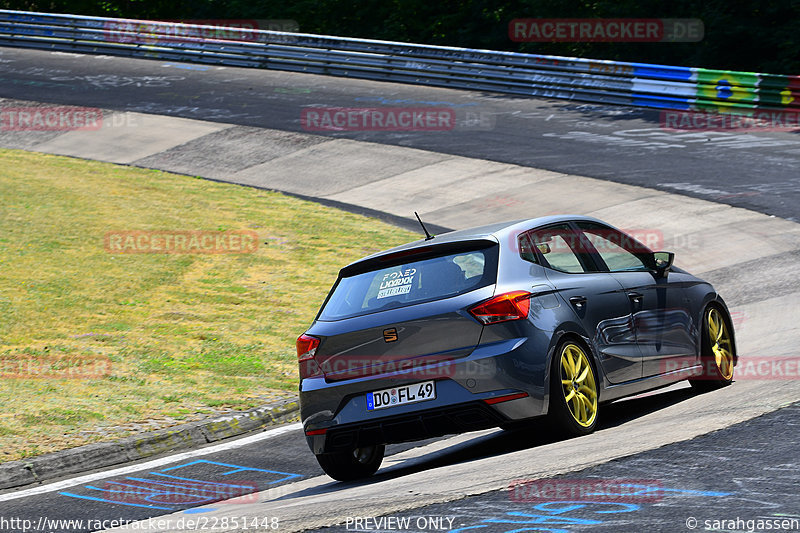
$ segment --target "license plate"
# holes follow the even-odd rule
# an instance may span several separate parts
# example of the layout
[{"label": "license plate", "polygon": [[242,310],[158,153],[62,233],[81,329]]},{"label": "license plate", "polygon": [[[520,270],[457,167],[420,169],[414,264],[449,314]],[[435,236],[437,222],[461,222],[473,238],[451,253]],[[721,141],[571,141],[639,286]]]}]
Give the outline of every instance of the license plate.
[{"label": "license plate", "polygon": [[419,383],[371,392],[366,394],[367,406],[367,410],[374,410],[435,399],[436,397],[434,380],[420,383]]}]

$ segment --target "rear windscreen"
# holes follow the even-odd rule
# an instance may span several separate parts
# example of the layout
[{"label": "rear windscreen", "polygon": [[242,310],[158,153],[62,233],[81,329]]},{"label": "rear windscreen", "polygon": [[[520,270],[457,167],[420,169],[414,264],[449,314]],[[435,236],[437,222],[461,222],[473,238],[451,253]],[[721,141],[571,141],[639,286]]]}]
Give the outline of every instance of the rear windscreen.
[{"label": "rear windscreen", "polygon": [[496,277],[497,245],[487,248],[460,252],[414,260],[342,278],[338,282],[320,314],[319,320],[335,320],[459,295],[495,283]]}]

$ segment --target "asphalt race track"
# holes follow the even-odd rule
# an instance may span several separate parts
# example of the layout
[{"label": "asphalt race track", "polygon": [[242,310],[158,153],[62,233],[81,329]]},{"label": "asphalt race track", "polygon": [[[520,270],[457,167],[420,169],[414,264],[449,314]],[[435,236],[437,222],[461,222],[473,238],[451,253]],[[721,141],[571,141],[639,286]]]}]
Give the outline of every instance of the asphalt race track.
[{"label": "asphalt race track", "polygon": [[[62,520],[84,519],[113,520],[141,520],[187,509],[218,500],[221,496],[238,497],[245,502],[256,501],[249,494],[255,491],[267,491],[274,495],[280,495],[282,486],[290,482],[319,475],[321,471],[316,461],[308,451],[304,437],[296,422],[289,430],[267,440],[217,452],[205,453],[208,448],[196,451],[203,454],[190,457],[161,459],[156,466],[150,462],[107,471],[95,479],[80,481],[86,474],[48,485],[57,489],[10,500],[5,499],[10,493],[0,496],[0,507],[3,517],[12,517],[38,524],[40,517]],[[74,532],[93,531],[93,527],[79,527],[75,524],[61,524],[56,530],[60,532]],[[413,445],[393,445],[387,449],[387,455],[410,449]],[[22,531],[23,528],[3,528],[2,531]],[[218,482],[223,479],[228,483],[221,488]]]},{"label": "asphalt race track", "polygon": [[[785,132],[670,132],[660,128],[658,111],[492,95],[309,75],[1,48],[0,53],[0,98],[92,107],[200,120],[218,124],[192,123],[209,137],[253,135],[270,143],[280,135],[261,128],[304,134],[295,162],[286,157],[273,164],[287,176],[299,176],[297,161],[309,153],[336,159],[340,145],[331,147],[307,134],[374,143],[352,146],[380,162],[420,157],[438,172],[490,168],[492,177],[449,192],[437,191],[432,168],[409,180],[410,169],[326,191],[321,181],[299,181],[295,194],[318,196],[399,215],[427,201],[432,222],[456,228],[490,211],[524,217],[546,196],[548,208],[595,214],[614,223],[651,224],[677,236],[701,234],[704,223],[712,230],[699,245],[676,246],[680,265],[713,281],[736,311],[742,357],[796,356],[798,287],[791,269],[800,248],[800,226],[787,221],[800,221],[800,136]],[[335,483],[322,474],[295,424],[220,445],[101,472],[88,473],[0,494],[0,530],[81,531],[102,530],[86,520],[140,520],[163,516],[170,524],[149,526],[148,531],[236,531],[259,530],[301,531],[338,524],[338,530],[383,531],[680,531],[705,528],[705,520],[800,519],[800,508],[792,487],[797,486],[798,379],[785,377],[768,381],[742,379],[723,390],[697,395],[685,384],[608,405],[595,435],[557,442],[539,427],[511,432],[493,430],[393,447],[375,478],[357,483]],[[453,109],[459,122],[454,130],[439,132],[308,132],[299,120],[307,107],[433,106]],[[507,489],[512,482],[554,477],[568,486],[597,480],[644,489],[625,501],[581,500],[514,501]],[[515,183],[514,201],[499,205],[487,190],[499,183]],[[381,204],[399,182],[413,184],[414,190]],[[205,518],[204,528],[175,525],[180,518]],[[529,171],[477,161],[473,158],[530,167]],[[42,524],[41,520],[84,520],[84,524]],[[0,145],[12,148],[17,141],[5,131]],[[131,162],[166,161],[168,157],[154,155]],[[196,141],[187,157],[209,147]],[[464,157],[443,162],[436,153]],[[266,159],[253,167],[260,172],[272,163]],[[724,524],[718,531],[748,530]],[[32,522],[2,523],[11,517]],[[552,176],[536,168],[564,173]],[[800,531],[796,522],[784,531]]]},{"label": "asphalt race track", "polygon": [[500,95],[263,70],[200,65],[4,48],[0,52],[0,97],[174,116],[289,131],[305,131],[301,125],[301,111],[310,107],[428,107],[453,109],[458,123],[452,131],[384,132],[339,132],[327,134],[333,136],[410,147],[604,179],[695,196],[793,220],[800,220],[800,131],[751,133],[742,131],[674,132],[660,128],[660,111],[533,98],[514,98]]},{"label": "asphalt race track", "polygon": [[[796,490],[800,480],[797,458],[800,446],[794,436],[800,428],[798,424],[800,405],[796,404],[751,421],[685,442],[674,444],[547,480],[513,480],[507,489],[444,504],[421,507],[389,517],[377,517],[369,522],[358,516],[330,531],[391,531],[390,524],[400,524],[409,532],[437,531],[439,524],[447,525],[450,531],[478,531],[488,533],[508,533],[519,530],[612,533],[629,530],[662,533],[697,530],[736,531],[797,531],[800,527]],[[576,493],[582,485],[586,488],[580,502],[565,501],[565,496]],[[494,447],[495,442],[486,442],[484,448]]]},{"label": "asphalt race track", "polygon": [[[798,431],[800,403],[689,441],[669,445],[553,478],[567,487],[594,482],[636,485],[628,497],[594,496],[592,505],[567,504],[543,490],[539,500],[535,492],[506,489],[430,506],[423,506],[383,517],[412,518],[411,526],[402,531],[442,530],[417,520],[421,517],[444,519],[445,530],[478,529],[490,532],[505,532],[521,527],[550,527],[560,531],[652,531],[656,532],[689,531],[684,525],[689,516],[702,520],[742,519],[746,520],[800,518],[793,489],[800,480],[797,461],[800,445],[795,438]],[[176,461],[165,458],[161,464],[147,468],[131,466],[124,472],[108,472],[86,481],[68,480],[57,483],[59,489],[12,500],[1,500],[2,516],[39,523],[40,516],[54,520],[143,520],[185,509],[193,517],[192,508],[213,500],[221,493],[240,498],[238,506],[256,503],[247,493],[254,488],[264,492],[258,497],[282,498],[287,484],[319,475],[319,468],[307,450],[301,433],[295,429],[263,441],[266,445],[251,445]],[[417,460],[382,469],[374,480],[359,484],[367,486],[391,479],[483,459],[559,443],[533,428],[508,432],[498,430],[482,432],[461,443],[417,456]],[[670,403],[679,403],[694,395],[686,387],[668,393],[614,404],[607,410],[600,431],[644,417]],[[360,526],[352,521],[334,529],[341,531],[393,531],[390,527]],[[387,450],[387,460],[394,455],[436,441],[432,440],[412,445],[394,445]],[[94,531],[91,527],[62,526],[52,531],[69,532]],[[329,480],[317,490],[335,493],[342,485]],[[222,493],[217,485],[224,474],[227,484],[243,488]],[[524,477],[508,479],[508,487],[538,479]],[[237,504],[211,503],[210,508],[223,511]],[[352,519],[368,517],[380,520],[380,515],[357,514]],[[616,511],[611,516],[597,511]]]}]

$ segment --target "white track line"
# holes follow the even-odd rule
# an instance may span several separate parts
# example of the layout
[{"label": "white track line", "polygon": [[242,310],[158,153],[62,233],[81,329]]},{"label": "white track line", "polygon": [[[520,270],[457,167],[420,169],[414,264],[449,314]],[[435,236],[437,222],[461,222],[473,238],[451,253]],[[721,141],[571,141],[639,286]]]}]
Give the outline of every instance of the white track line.
[{"label": "white track line", "polygon": [[54,491],[110,477],[128,474],[136,471],[153,468],[190,458],[237,448],[285,434],[302,428],[302,424],[297,422],[233,441],[221,443],[216,445],[164,457],[146,462],[90,474],[16,492],[0,495],[0,502],[6,501]]}]

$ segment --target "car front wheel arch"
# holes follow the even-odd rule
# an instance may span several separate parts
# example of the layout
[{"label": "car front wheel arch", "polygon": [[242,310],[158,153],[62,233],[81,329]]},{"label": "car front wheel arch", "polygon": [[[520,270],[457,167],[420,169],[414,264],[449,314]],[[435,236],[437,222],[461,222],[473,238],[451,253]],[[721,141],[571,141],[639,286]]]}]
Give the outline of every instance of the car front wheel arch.
[{"label": "car front wheel arch", "polygon": [[573,334],[564,334],[559,339],[549,361],[549,391],[548,418],[556,430],[568,436],[579,436],[591,433],[596,427],[600,403],[601,376],[597,373],[597,365],[592,351],[580,336]]},{"label": "car front wheel arch", "polygon": [[716,302],[711,302],[704,308],[700,325],[700,358],[701,368],[697,376],[688,380],[695,390],[703,392],[723,387],[732,383],[734,368],[737,357],[732,321],[729,313],[726,307]]}]

